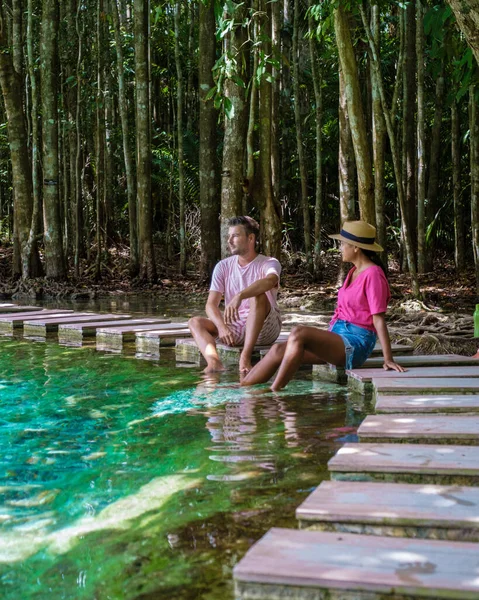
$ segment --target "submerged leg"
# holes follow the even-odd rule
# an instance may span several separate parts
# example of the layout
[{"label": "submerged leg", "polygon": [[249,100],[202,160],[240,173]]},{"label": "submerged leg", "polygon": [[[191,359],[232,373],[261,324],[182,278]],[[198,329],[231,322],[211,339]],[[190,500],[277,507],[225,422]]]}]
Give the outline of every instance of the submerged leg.
[{"label": "submerged leg", "polygon": [[316,361],[320,363],[328,362],[340,367],[345,364],[346,357],[343,339],[338,335],[332,332],[318,329],[313,327],[297,326],[291,332],[287,342],[283,358],[276,377],[272,386],[273,391],[279,390],[286,386],[298,369],[302,362],[310,362],[311,355],[315,357]]},{"label": "submerged leg", "polygon": [[224,370],[224,367],[218,355],[216,347],[216,338],[218,334],[217,328],[212,321],[204,317],[193,317],[188,322],[189,329],[207,363],[207,367],[203,370],[206,373]]}]

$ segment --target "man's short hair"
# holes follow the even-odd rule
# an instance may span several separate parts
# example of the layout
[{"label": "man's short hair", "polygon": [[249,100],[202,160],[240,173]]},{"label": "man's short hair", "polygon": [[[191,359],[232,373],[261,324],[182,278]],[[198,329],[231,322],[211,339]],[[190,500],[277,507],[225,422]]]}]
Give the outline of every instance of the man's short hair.
[{"label": "man's short hair", "polygon": [[229,219],[228,223],[228,227],[232,227],[240,225],[244,227],[246,235],[255,234],[255,244],[259,239],[259,226],[258,222],[254,219],[248,216],[238,216]]}]

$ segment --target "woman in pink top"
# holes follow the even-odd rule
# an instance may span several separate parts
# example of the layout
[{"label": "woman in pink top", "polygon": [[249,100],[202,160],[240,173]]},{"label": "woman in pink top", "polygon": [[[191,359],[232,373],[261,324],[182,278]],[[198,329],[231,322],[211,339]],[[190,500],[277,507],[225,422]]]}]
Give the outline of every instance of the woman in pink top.
[{"label": "woman in pink top", "polygon": [[371,354],[378,337],[384,354],[384,369],[402,372],[406,370],[393,360],[385,315],[390,296],[389,287],[384,270],[376,253],[384,250],[375,241],[376,228],[362,221],[344,222],[341,233],[329,237],[341,240],[341,253],[343,261],[353,263],[353,268],[349,271],[343,286],[338,293],[338,302],[328,331],[306,326],[297,326],[293,328],[286,343],[275,344],[266,355],[250,372],[242,381],[242,385],[251,385],[265,382],[279,369],[272,386],[273,391],[281,389],[289,382],[301,364],[320,364],[327,363],[352,369],[361,366]]}]

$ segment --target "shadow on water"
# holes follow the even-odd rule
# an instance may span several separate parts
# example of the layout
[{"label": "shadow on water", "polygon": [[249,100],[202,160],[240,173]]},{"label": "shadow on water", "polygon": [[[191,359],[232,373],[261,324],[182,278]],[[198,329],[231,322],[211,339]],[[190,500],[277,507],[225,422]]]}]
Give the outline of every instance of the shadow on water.
[{"label": "shadow on water", "polygon": [[272,526],[296,527],[294,509],[322,479],[327,478],[327,461],[344,441],[355,439],[355,429],[361,417],[338,386],[312,381],[304,373],[279,395],[262,389],[246,390],[238,386],[236,373],[230,371],[215,380],[203,378],[198,369],[177,369],[171,352],[165,353],[158,363],[98,353],[90,349],[61,349],[57,345],[0,340],[0,428],[0,578],[2,599],[53,598],[141,599],[158,598],[225,600],[233,598],[232,569],[251,544]]}]

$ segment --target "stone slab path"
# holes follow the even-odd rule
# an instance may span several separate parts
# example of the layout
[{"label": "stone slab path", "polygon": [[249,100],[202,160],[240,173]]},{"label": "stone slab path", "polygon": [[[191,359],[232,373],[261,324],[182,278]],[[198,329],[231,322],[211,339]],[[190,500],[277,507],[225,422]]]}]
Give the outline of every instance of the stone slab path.
[{"label": "stone slab path", "polygon": [[57,332],[61,324],[86,322],[98,322],[101,318],[104,322],[131,319],[131,315],[125,314],[108,314],[86,313],[72,313],[71,315],[58,317],[33,320],[24,322],[24,337],[46,337],[47,333]]},{"label": "stone slab path", "polygon": [[414,414],[380,415],[368,415],[358,428],[358,435],[361,442],[407,442],[449,444],[479,444],[479,418],[475,416],[453,415],[428,415]]},{"label": "stone slab path", "polygon": [[450,542],[369,536],[344,533],[334,533],[273,528],[258,542],[250,550],[234,569],[236,598],[285,598],[298,599],[343,598],[352,599],[419,598],[431,600],[470,600],[479,598],[479,579],[477,575],[478,549],[477,544],[464,542]]},{"label": "stone slab path", "polygon": [[377,413],[464,413],[479,414],[479,388],[478,393],[466,395],[440,394],[435,395],[431,394],[396,395],[376,394],[376,400],[375,409]]},{"label": "stone slab path", "polygon": [[147,325],[146,320],[144,325],[131,325],[116,328],[102,327],[97,330],[96,343],[98,350],[107,350],[118,351],[122,349],[124,344],[130,341],[134,341],[138,332],[151,330],[160,331],[163,339],[171,339],[171,345],[175,345],[175,340],[184,336],[190,337],[190,333],[186,323],[173,323],[169,321],[165,321],[158,320],[154,323]]},{"label": "stone slab path", "polygon": [[59,343],[66,344],[80,345],[84,337],[95,336],[98,329],[107,327],[111,329],[121,328],[129,326],[158,327],[160,324],[169,323],[168,319],[140,318],[132,319],[122,319],[119,321],[113,322],[106,320],[99,320],[95,322],[90,322],[68,323],[59,325],[58,331]]},{"label": "stone slab path", "polygon": [[443,534],[442,539],[451,539],[467,541],[479,541],[479,487],[426,485],[372,482],[323,481],[295,511],[301,528],[315,528],[323,530],[349,531],[353,533],[370,533],[382,535],[405,535],[409,537],[431,537]]},{"label": "stone slab path", "polygon": [[383,443],[347,443],[327,462],[332,479],[339,480],[372,481],[386,481],[412,483],[426,483],[462,485],[479,485],[479,446]]},{"label": "stone slab path", "polygon": [[479,387],[479,382],[477,377],[443,377],[439,376],[432,378],[416,377],[410,378],[406,377],[398,378],[395,373],[391,378],[383,378],[373,379],[372,386],[374,394],[389,394],[393,395],[408,394],[429,394],[436,393],[440,395],[446,394],[459,394],[478,393]]}]

